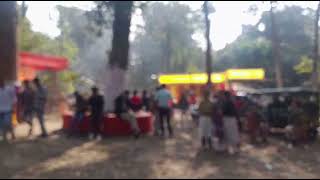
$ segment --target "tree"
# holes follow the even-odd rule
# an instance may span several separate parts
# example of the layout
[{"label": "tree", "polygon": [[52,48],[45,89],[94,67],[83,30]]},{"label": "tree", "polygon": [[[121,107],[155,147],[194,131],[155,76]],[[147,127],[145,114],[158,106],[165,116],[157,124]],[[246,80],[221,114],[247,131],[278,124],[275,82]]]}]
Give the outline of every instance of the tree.
[{"label": "tree", "polygon": [[[92,23],[92,19],[93,11],[85,11],[77,8],[71,7],[57,6],[59,13],[59,21],[58,25],[62,33],[72,41],[78,48],[78,52],[76,57],[76,61],[72,65],[72,69],[76,72],[83,77],[92,80],[99,87],[103,87],[102,82],[105,78],[100,74],[105,71],[106,61],[107,57],[106,50],[110,49],[111,45],[112,31],[111,27],[105,27],[101,28],[101,34],[98,33],[98,29],[100,30],[95,23]],[[108,18],[111,18],[111,13],[104,15]],[[80,22],[79,19],[83,19]]]},{"label": "tree", "polygon": [[207,44],[206,57],[206,70],[208,78],[208,82],[207,83],[210,88],[212,84],[211,80],[212,66],[211,44],[210,37],[210,30],[211,24],[208,16],[209,16],[210,11],[209,13],[208,1],[204,1],[203,9],[205,18],[206,30],[205,36]]},{"label": "tree", "polygon": [[202,11],[198,10],[191,10],[189,6],[178,2],[170,2],[166,3],[158,2],[152,2],[143,10],[142,15],[144,22],[144,26],[137,32],[131,48],[132,62],[130,68],[130,77],[129,81],[132,88],[146,88],[155,85],[155,81],[150,78],[152,74],[171,73],[186,73],[201,72],[205,71],[204,53],[195,40],[192,38],[194,34],[199,32],[202,33],[204,25],[201,20]]},{"label": "tree", "polygon": [[1,63],[0,70],[0,81],[12,81],[16,79],[16,58],[17,44],[16,40],[17,16],[16,2],[12,1],[1,1],[0,4],[0,21],[1,25],[0,30],[0,65]]},{"label": "tree", "polygon": [[[285,86],[296,86],[301,84],[310,79],[306,74],[302,74],[297,72],[295,67],[300,63],[305,56],[312,57],[311,49],[313,49],[314,23],[315,11],[309,8],[304,8],[297,6],[285,6],[284,9],[273,11],[278,25],[282,25],[278,29],[278,34],[279,44],[281,48],[281,60],[283,68],[282,70],[284,83]],[[242,34],[233,42],[228,45],[223,49],[215,53],[216,58],[214,60],[215,66],[213,67],[215,71],[223,71],[228,68],[243,68],[250,67],[265,68],[267,77],[267,79],[274,82],[276,77],[274,77],[275,71],[274,64],[272,61],[272,25],[270,21],[270,11],[266,11],[262,13],[257,24],[251,25],[243,25]],[[260,29],[261,25],[265,28]]]},{"label": "tree", "polygon": [[280,56],[280,48],[278,36],[278,27],[275,21],[275,16],[274,11],[276,2],[274,1],[270,1],[270,16],[271,30],[272,48],[272,52],[274,61],[275,69],[275,74],[277,87],[280,88],[284,86],[282,74],[282,66]]},{"label": "tree", "polygon": [[107,7],[111,7],[113,11],[114,18],[113,19],[113,27],[112,25],[113,32],[112,47],[111,51],[109,55],[109,62],[107,68],[106,80],[105,85],[106,109],[110,111],[113,107],[113,101],[115,97],[119,95],[125,88],[127,80],[126,76],[126,72],[128,68],[129,58],[129,39],[131,20],[131,16],[133,9],[133,1],[109,1],[105,2],[99,1],[97,4],[97,9],[98,15],[97,22],[99,23],[103,22],[104,16],[103,9]]},{"label": "tree", "polygon": [[[31,28],[31,24],[29,20],[25,17],[19,15],[19,27],[18,31],[19,35],[18,37],[19,51],[24,51],[42,54],[57,56],[61,56],[65,57],[69,59],[71,66],[75,62],[76,56],[78,52],[77,48],[73,42],[66,36],[68,35],[63,33],[54,39],[51,38],[46,35],[39,32],[34,32]],[[56,88],[60,90],[60,92],[69,92],[73,91],[73,83],[75,79],[76,75],[73,71],[65,71],[58,74],[57,77],[58,85],[52,83],[53,81],[54,74],[49,72],[42,72],[41,76],[47,86]],[[18,8],[20,14],[24,10],[23,6]],[[59,26],[60,30],[63,27]],[[56,94],[52,95],[55,96]]]}]

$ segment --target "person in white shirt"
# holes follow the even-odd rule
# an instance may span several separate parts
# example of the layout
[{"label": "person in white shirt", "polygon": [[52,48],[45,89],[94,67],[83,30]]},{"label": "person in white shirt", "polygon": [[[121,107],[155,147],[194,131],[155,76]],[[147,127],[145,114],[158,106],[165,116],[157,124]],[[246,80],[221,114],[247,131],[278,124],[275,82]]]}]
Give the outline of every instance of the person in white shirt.
[{"label": "person in white shirt", "polygon": [[12,136],[12,139],[15,139],[15,136],[12,123],[12,117],[13,109],[16,99],[15,86],[13,85],[5,85],[5,83],[1,81],[0,82],[0,130],[2,131],[4,140],[7,141],[7,135],[9,132]]}]

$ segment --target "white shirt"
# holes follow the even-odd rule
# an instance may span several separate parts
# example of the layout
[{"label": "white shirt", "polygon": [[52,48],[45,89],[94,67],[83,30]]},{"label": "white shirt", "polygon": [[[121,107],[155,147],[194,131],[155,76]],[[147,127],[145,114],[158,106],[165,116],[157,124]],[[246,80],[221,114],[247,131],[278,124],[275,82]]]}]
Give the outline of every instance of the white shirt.
[{"label": "white shirt", "polygon": [[4,88],[0,88],[0,112],[8,112],[12,111],[13,106],[16,100],[15,86],[5,86]]}]

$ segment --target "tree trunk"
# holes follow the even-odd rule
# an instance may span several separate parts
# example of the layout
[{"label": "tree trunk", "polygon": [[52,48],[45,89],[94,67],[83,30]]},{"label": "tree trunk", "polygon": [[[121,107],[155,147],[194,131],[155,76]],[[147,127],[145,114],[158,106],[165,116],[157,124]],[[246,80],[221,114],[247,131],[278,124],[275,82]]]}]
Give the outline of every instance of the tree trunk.
[{"label": "tree trunk", "polygon": [[26,1],[22,1],[21,10],[21,17],[24,19],[26,16],[27,10],[28,8],[25,2]]},{"label": "tree trunk", "polygon": [[316,91],[317,90],[319,86],[318,77],[319,79],[318,70],[319,52],[318,53],[319,47],[318,49],[319,37],[319,24],[318,26],[319,21],[320,7],[320,3],[319,1],[318,7],[316,13],[315,22],[315,26],[314,37],[315,35],[314,42],[314,49],[313,66],[312,81],[313,87]]},{"label": "tree trunk", "polygon": [[205,35],[207,43],[206,58],[206,70],[208,78],[208,82],[207,83],[210,88],[212,84],[211,80],[212,66],[211,45],[210,36],[210,26],[211,26],[209,18],[208,1],[204,1],[204,11],[205,19],[206,29],[206,33]]},{"label": "tree trunk", "polygon": [[270,16],[272,32],[271,36],[272,42],[272,52],[274,60],[275,69],[275,73],[276,83],[277,87],[280,88],[284,86],[282,74],[282,64],[281,64],[279,48],[280,48],[279,41],[277,33],[277,26],[275,22],[274,14],[274,10],[273,1],[270,1],[270,7],[271,5],[270,12]]},{"label": "tree trunk", "polygon": [[1,23],[0,30],[0,65],[1,63],[0,70],[0,81],[15,81],[16,79],[16,58],[17,44],[16,40],[17,20],[17,15],[16,2],[14,1],[1,1],[0,4],[0,25]]},{"label": "tree trunk", "polygon": [[113,102],[116,97],[125,89],[127,84],[127,80],[126,76],[129,62],[128,58],[129,52],[129,39],[131,20],[131,16],[133,5],[133,1],[114,1],[113,4],[114,15],[113,28],[113,33],[112,48],[109,59],[109,63],[107,66],[105,87],[104,92],[105,90],[106,110],[111,112],[113,109]]},{"label": "tree trunk", "polygon": [[166,46],[165,50],[166,48],[166,53],[165,53],[166,55],[165,58],[166,56],[165,61],[165,72],[167,73],[171,72],[171,35],[169,30],[166,35]]}]

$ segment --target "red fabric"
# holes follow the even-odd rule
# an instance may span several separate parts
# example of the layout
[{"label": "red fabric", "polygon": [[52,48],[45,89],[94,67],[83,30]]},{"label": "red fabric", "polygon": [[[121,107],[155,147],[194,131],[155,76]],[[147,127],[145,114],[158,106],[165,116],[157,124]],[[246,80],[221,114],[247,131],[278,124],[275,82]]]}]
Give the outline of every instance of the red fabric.
[{"label": "red fabric", "polygon": [[[78,127],[79,132],[82,133],[86,133],[90,131],[90,121],[88,117],[84,118],[82,122]],[[72,115],[64,115],[63,118],[63,128],[64,130],[68,130],[71,126],[71,122],[73,117]]]},{"label": "red fabric", "polygon": [[138,96],[133,96],[130,100],[132,104],[137,106],[142,104],[142,99]]},{"label": "red fabric", "polygon": [[241,109],[243,104],[241,100],[236,100],[235,103],[236,108],[239,112]]},{"label": "red fabric", "polygon": [[190,98],[190,104],[194,105],[195,104],[197,103],[197,99],[195,95],[191,95]]},{"label": "red fabric", "polygon": [[69,59],[67,59],[63,57],[57,57],[44,55],[34,54],[26,52],[21,52],[19,56],[20,58],[19,65],[24,66],[30,67],[36,70],[41,70],[60,71],[65,69],[69,67],[68,60]]},{"label": "red fabric", "polygon": [[[105,117],[102,125],[103,133],[104,135],[113,136],[125,136],[130,135],[132,131],[131,130],[130,124],[126,121],[121,120],[117,118],[114,114],[109,114],[109,115]],[[141,114],[137,114],[138,125],[140,129],[143,134],[151,133],[153,130],[153,128],[152,115],[148,113],[147,114],[143,114],[139,113]],[[90,121],[89,117],[86,117],[81,125],[80,124],[79,131],[82,133],[88,133],[90,130]],[[63,117],[63,129],[67,131],[70,127],[72,118],[72,115],[68,114],[64,114]]]}]

